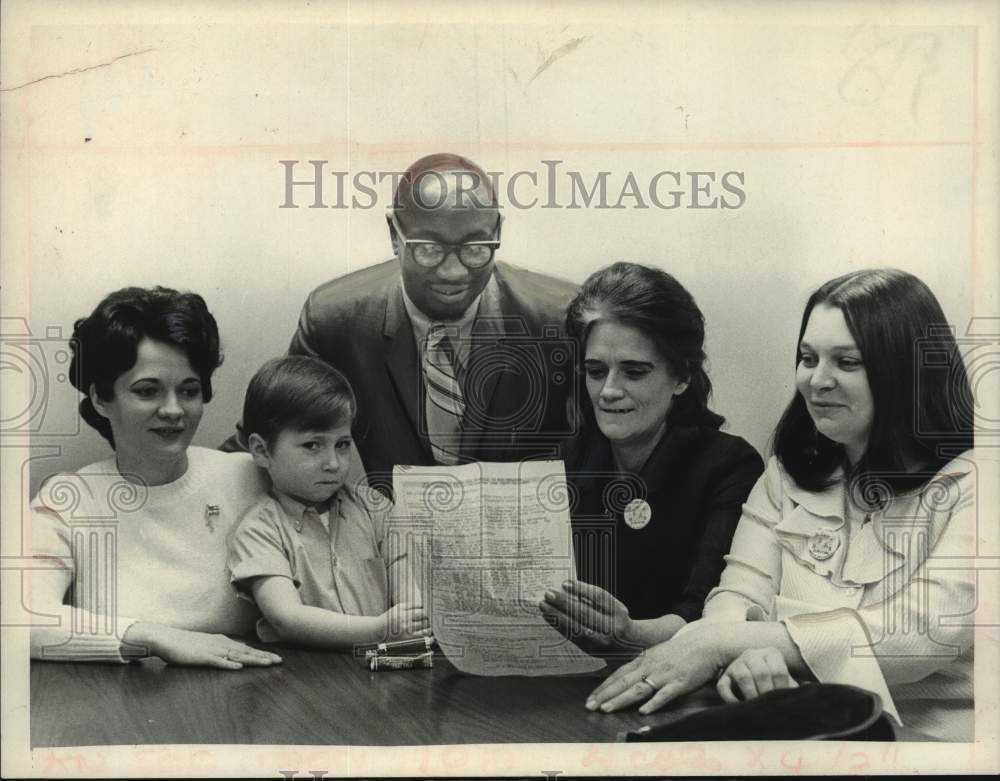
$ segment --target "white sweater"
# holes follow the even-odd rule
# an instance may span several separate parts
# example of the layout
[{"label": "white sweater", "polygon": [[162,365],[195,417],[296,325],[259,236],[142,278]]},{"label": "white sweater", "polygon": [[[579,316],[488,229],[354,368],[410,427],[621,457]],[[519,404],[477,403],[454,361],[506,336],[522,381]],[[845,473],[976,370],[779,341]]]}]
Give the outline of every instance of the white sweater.
[{"label": "white sweater", "polygon": [[231,589],[226,564],[229,539],[242,513],[266,492],[266,477],[256,468],[248,454],[230,454],[194,447],[188,449],[188,469],[182,477],[166,485],[147,487],[128,482],[119,474],[114,457],[69,474],[58,474],[46,481],[31,504],[30,531],[34,557],[45,557],[38,565],[52,567],[30,571],[25,578],[25,602],[40,617],[31,632],[31,658],[80,661],[124,661],[120,652],[121,638],[132,622],[149,621],[185,629],[216,633],[243,634],[252,631],[256,610]]}]

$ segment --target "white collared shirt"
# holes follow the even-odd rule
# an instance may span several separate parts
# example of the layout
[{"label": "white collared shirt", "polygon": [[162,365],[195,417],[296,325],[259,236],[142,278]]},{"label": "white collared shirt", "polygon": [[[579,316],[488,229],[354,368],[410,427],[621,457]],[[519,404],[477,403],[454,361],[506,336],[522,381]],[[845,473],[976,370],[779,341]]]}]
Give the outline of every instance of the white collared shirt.
[{"label": "white collared shirt", "polygon": [[[454,321],[448,321],[446,325],[457,328],[457,337],[451,338],[457,361],[462,367],[467,364],[470,348],[470,338],[477,315],[485,294],[489,291],[490,297],[495,299],[498,293],[495,278],[492,274],[484,290],[478,295],[458,319]],[[407,293],[405,286],[401,279],[401,287],[404,305],[412,324],[418,355],[422,355],[424,344],[431,326],[440,321],[433,321],[415,305]]]}]

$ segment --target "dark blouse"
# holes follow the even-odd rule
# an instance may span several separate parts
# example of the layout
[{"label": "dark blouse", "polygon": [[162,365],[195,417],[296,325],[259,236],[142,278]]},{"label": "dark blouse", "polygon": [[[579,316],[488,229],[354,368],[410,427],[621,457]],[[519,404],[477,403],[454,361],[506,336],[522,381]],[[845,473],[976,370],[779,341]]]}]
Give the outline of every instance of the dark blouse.
[{"label": "dark blouse", "polygon": [[[756,450],[743,439],[707,427],[677,426],[669,428],[639,475],[616,473],[609,441],[597,430],[574,443],[573,451],[567,454],[567,477],[572,490],[571,510],[578,579],[604,588],[625,603],[634,619],[650,619],[673,613],[689,622],[700,618],[707,593],[718,583],[744,501],[765,467]],[[640,529],[645,507],[635,499],[644,499],[652,513],[648,523]]]}]

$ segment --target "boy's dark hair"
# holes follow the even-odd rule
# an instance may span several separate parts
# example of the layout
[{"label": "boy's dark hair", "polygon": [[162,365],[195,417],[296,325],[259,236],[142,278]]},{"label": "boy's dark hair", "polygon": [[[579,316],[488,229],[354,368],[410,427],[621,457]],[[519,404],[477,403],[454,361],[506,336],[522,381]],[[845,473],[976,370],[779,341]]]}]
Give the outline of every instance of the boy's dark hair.
[{"label": "boy's dark hair", "polygon": [[322,360],[306,356],[287,356],[269,360],[256,373],[249,383],[244,402],[241,430],[244,442],[248,443],[250,435],[256,433],[270,446],[282,431],[327,430],[347,423],[352,425],[356,412],[356,402],[353,390],[343,374]]}]

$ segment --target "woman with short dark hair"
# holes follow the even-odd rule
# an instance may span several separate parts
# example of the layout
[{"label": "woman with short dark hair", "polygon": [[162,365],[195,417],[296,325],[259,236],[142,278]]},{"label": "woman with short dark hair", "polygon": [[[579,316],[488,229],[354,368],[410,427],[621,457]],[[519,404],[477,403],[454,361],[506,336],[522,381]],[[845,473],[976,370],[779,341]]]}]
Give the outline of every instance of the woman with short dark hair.
[{"label": "woman with short dark hair", "polygon": [[857,685],[880,695],[884,709],[898,721],[936,738],[972,740],[972,679],[976,572],[953,564],[977,554],[977,512],[971,387],[954,336],[934,295],[921,280],[901,270],[881,269],[853,272],[824,284],[811,296],[804,311],[796,347],[796,394],[777,428],[774,457],[746,503],[721,580],[706,602],[704,619],[615,672],[590,696],[588,708],[608,711],[646,700],[640,709],[647,713],[717,677],[721,695],[729,701],[796,684],[794,678]]},{"label": "woman with short dark hair", "polygon": [[718,431],[724,419],[707,406],[712,386],[704,366],[704,319],[691,294],[667,272],[631,263],[617,263],[591,275],[567,310],[567,332],[577,343],[584,367],[580,389],[579,432],[564,455],[571,496],[578,581],[567,582],[561,591],[548,593],[539,607],[552,625],[592,653],[632,654],[671,637],[683,625],[700,617],[705,597],[717,581],[745,499],[764,466],[758,454],[744,439]]},{"label": "woman with short dark hair", "polygon": [[84,396],[80,402],[81,417],[115,447],[111,422],[95,407],[91,387],[99,401],[111,401],[114,381],[134,365],[140,343],[147,339],[167,345],[183,352],[200,383],[202,402],[210,402],[213,395],[211,376],[223,361],[217,324],[201,296],[160,287],[149,289],[129,287],[107,295],[89,316],[76,321],[70,346],[73,354],[70,370],[71,381]]},{"label": "woman with short dark hair", "polygon": [[158,656],[167,662],[237,669],[276,663],[280,658],[224,636],[251,631],[257,613],[230,588],[226,568],[227,542],[233,523],[266,490],[249,456],[189,447],[212,391],[211,376],[222,360],[217,325],[200,296],[160,287],[149,289],[132,287],[109,294],[88,317],[76,321],[72,342],[71,382],[83,395],[80,414],[114,447],[114,456],[73,473],[53,476],[44,483],[31,505],[33,555],[52,559],[53,568],[33,570],[26,578],[28,603],[37,614],[59,616],[58,626],[33,625],[31,643],[32,658],[80,661],[120,661],[143,656]]}]

